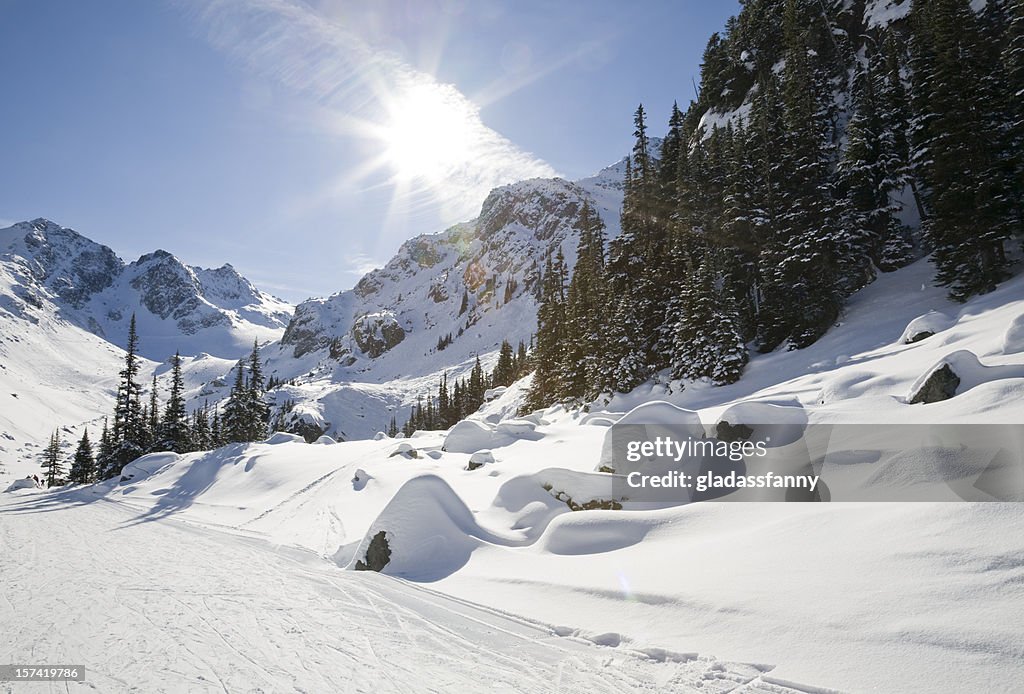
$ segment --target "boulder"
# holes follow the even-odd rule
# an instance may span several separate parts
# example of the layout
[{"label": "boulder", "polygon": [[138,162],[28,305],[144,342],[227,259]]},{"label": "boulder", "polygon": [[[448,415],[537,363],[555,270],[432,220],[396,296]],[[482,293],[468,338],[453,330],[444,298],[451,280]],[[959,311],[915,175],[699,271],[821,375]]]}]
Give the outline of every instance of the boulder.
[{"label": "boulder", "polygon": [[354,568],[358,571],[374,571],[379,572],[390,562],[391,552],[385,531],[382,530],[376,533],[371,540],[367,549],[365,557],[365,562],[361,560],[357,560]]},{"label": "boulder", "polygon": [[909,401],[910,404],[925,403],[932,403],[946,400],[954,396],[961,381],[960,377],[956,374],[948,363],[943,363],[940,367],[932,371],[911,397]]},{"label": "boulder", "polygon": [[471,471],[482,467],[486,464],[490,464],[495,462],[495,458],[490,450],[481,450],[472,454],[466,469]]}]

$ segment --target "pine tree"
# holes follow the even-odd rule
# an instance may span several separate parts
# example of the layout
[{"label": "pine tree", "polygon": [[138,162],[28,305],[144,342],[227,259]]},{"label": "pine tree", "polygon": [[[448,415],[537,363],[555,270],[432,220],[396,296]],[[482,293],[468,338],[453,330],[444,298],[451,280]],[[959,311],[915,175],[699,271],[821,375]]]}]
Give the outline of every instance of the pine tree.
[{"label": "pine tree", "polygon": [[548,255],[542,280],[542,296],[538,312],[537,344],[534,353],[534,374],[532,383],[527,399],[528,407],[535,409],[550,405],[562,393],[561,370],[563,359],[565,322],[565,266],[560,248],[555,259]]},{"label": "pine tree", "polygon": [[248,398],[248,389],[245,381],[244,366],[240,360],[235,366],[235,378],[224,408],[223,416],[221,420],[222,436],[225,443],[248,442],[249,428],[247,402]]},{"label": "pine tree", "polygon": [[1011,0],[1007,7],[1008,20],[1004,45],[1001,58],[1005,75],[1005,95],[1007,111],[1003,150],[1011,185],[1009,193],[1011,200],[1009,207],[1012,234],[1024,245],[1024,0]]},{"label": "pine tree", "polygon": [[[609,319],[605,311],[609,293],[605,269],[605,245],[604,224],[586,201],[581,210],[577,223],[579,232],[576,265],[566,293],[564,343],[562,358],[562,385],[559,397],[578,399],[597,394],[600,387],[600,356],[604,338],[603,331]],[[511,344],[508,348],[511,357]]]},{"label": "pine tree", "polygon": [[85,484],[94,481],[96,474],[96,465],[92,447],[88,434],[88,428],[83,433],[83,435],[78,444],[68,476],[69,482],[80,484]]},{"label": "pine tree", "polygon": [[190,450],[193,451],[211,450],[212,446],[209,410],[209,406],[208,402],[204,402],[204,406],[200,409],[194,410],[193,415],[190,436]]},{"label": "pine tree", "polygon": [[147,424],[145,428],[146,432],[143,443],[146,450],[150,450],[160,437],[161,428],[160,423],[158,394],[157,377],[156,373],[154,372],[150,389],[150,397],[146,420]]},{"label": "pine tree", "polygon": [[961,302],[973,295],[990,291],[1007,275],[1008,261],[1003,243],[1010,235],[1007,184],[999,158],[1000,133],[996,119],[1000,110],[990,74],[999,70],[983,41],[977,17],[966,0],[931,0],[914,6],[915,26],[923,35],[915,38],[916,45],[927,42],[928,73],[915,75],[918,142],[917,166],[926,183],[929,216],[923,223],[925,240],[931,247],[937,285],[948,287],[950,297]]},{"label": "pine tree", "polygon": [[96,473],[97,479],[104,479],[106,470],[110,469],[112,463],[114,448],[112,438],[109,431],[107,418],[104,417],[98,449],[96,455]]},{"label": "pine tree", "polygon": [[219,406],[215,404],[213,412],[210,421],[210,448],[215,449],[223,446],[226,442],[222,428]]},{"label": "pine tree", "polygon": [[107,465],[101,473],[104,479],[119,475],[124,466],[142,454],[144,450],[142,446],[145,424],[141,415],[141,387],[138,381],[140,362],[137,355],[138,345],[138,337],[134,313],[130,320],[124,368],[120,372],[120,383],[117,390],[114,415],[113,429],[110,435],[113,447],[112,453],[106,460]]},{"label": "pine tree", "polygon": [[255,441],[263,439],[267,434],[267,428],[270,414],[269,407],[262,398],[265,392],[265,383],[263,375],[258,341],[254,341],[253,349],[249,358],[249,387],[247,401],[247,418],[248,440]]},{"label": "pine tree", "polygon": [[42,453],[42,462],[41,466],[44,471],[44,477],[48,487],[53,487],[62,482],[63,469],[62,460],[61,444],[59,431],[54,431],[47,446]]},{"label": "pine tree", "polygon": [[782,88],[784,118],[787,125],[786,144],[781,160],[780,213],[777,220],[775,240],[762,251],[761,271],[765,278],[761,318],[762,328],[762,349],[769,350],[788,338],[791,348],[805,347],[822,335],[837,317],[841,300],[838,274],[834,265],[835,241],[839,237],[838,214],[831,189],[828,154],[831,137],[830,92],[824,68],[819,60],[813,60],[809,48],[811,27],[815,26],[801,0],[787,0],[784,21],[786,57]]},{"label": "pine tree", "polygon": [[515,380],[516,376],[515,371],[514,354],[512,346],[507,340],[503,340],[499,350],[499,357],[492,374],[491,380],[494,386],[508,386]]},{"label": "pine tree", "polygon": [[181,357],[177,351],[172,359],[172,378],[170,392],[161,423],[160,434],[160,445],[162,449],[178,453],[184,453],[192,449],[190,430],[184,397],[184,389],[181,368]]}]

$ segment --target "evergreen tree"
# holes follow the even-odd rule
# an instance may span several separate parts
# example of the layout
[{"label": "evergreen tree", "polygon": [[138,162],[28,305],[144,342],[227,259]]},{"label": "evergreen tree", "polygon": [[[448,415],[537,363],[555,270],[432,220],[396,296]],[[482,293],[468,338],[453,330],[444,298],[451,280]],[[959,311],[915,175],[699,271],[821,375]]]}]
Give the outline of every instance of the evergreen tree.
[{"label": "evergreen tree", "polygon": [[801,348],[815,341],[836,319],[841,301],[839,278],[834,264],[835,242],[839,236],[838,211],[833,198],[830,179],[829,146],[831,139],[831,95],[824,68],[820,61],[812,58],[809,44],[811,27],[817,26],[803,0],[787,0],[784,21],[786,56],[782,87],[783,113],[787,125],[785,146],[781,159],[780,213],[777,220],[775,240],[762,251],[763,301],[760,319],[762,326],[762,349],[769,350],[788,338],[791,348]]},{"label": "evergreen tree", "polygon": [[96,478],[96,469],[95,460],[91,443],[88,434],[88,428],[83,433],[83,435],[78,444],[68,476],[69,482],[80,484],[90,483]]},{"label": "evergreen tree", "polygon": [[52,487],[62,483],[63,468],[62,461],[61,444],[59,431],[55,430],[42,454],[42,462],[41,466],[44,472],[44,477],[48,487]]},{"label": "evergreen tree", "polygon": [[154,372],[150,389],[150,396],[147,417],[146,433],[141,443],[146,450],[150,450],[153,445],[159,439],[161,431],[159,411],[159,407],[157,381],[157,374]]},{"label": "evergreen tree", "polygon": [[958,301],[993,290],[998,282],[1006,277],[1008,263],[1003,242],[1010,236],[1007,184],[999,158],[1001,138],[996,118],[1000,112],[989,74],[998,70],[982,40],[978,19],[967,0],[932,0],[914,5],[915,25],[921,35],[915,38],[916,45],[927,44],[928,73],[914,74],[918,113],[918,169],[926,182],[929,217],[923,222],[925,239],[931,248],[937,284],[948,288],[950,297]]},{"label": "evergreen tree", "polygon": [[177,351],[172,359],[172,379],[169,397],[165,408],[160,430],[160,448],[182,454],[191,450],[190,430],[184,397],[180,355]]},{"label": "evergreen tree", "polygon": [[97,479],[104,479],[106,470],[111,468],[114,450],[114,445],[109,431],[107,418],[104,417],[98,449],[96,455],[96,475]]},{"label": "evergreen tree", "polygon": [[1007,7],[1007,25],[1004,46],[1002,50],[1002,61],[1005,77],[1005,98],[1007,106],[1005,133],[1003,144],[1004,160],[1008,168],[1010,204],[1009,209],[1012,233],[1024,245],[1024,0],[1010,0]]},{"label": "evergreen tree", "polygon": [[190,436],[190,450],[195,451],[209,450],[213,448],[212,443],[208,402],[204,402],[203,408],[195,410],[193,414]]},{"label": "evergreen tree", "polygon": [[[542,296],[538,312],[537,344],[534,353],[534,376],[527,398],[528,407],[535,409],[550,405],[562,393],[561,374],[563,359],[565,320],[565,291],[566,273],[564,261],[560,248],[555,259],[548,255],[542,280]],[[471,385],[470,399],[474,398]]]},{"label": "evergreen tree", "polygon": [[226,442],[222,428],[221,419],[218,405],[215,404],[213,413],[210,419],[210,449],[215,449],[223,446]]},{"label": "evergreen tree", "polygon": [[263,375],[258,341],[254,341],[253,349],[249,358],[249,386],[247,402],[248,432],[248,440],[253,441],[261,440],[266,436],[270,413],[269,406],[264,402],[263,397],[265,390],[265,383]]},{"label": "evergreen tree", "polygon": [[113,448],[110,456],[106,458],[106,466],[102,472],[103,479],[119,475],[125,465],[143,454],[144,429],[146,423],[142,420],[141,389],[138,379],[140,364],[137,354],[138,346],[138,337],[134,313],[130,321],[124,368],[120,372],[120,381],[116,395],[113,429],[110,435]]},{"label": "evergreen tree", "polygon": [[[576,265],[567,290],[565,310],[565,336],[562,357],[562,384],[557,397],[580,398],[596,394],[601,380],[600,356],[604,338],[603,331],[609,320],[605,310],[609,294],[605,270],[605,241],[603,221],[585,201],[577,222],[579,231]],[[507,346],[511,358],[511,345]]]},{"label": "evergreen tree", "polygon": [[249,440],[249,427],[247,403],[249,390],[245,381],[244,366],[240,360],[235,368],[235,378],[227,400],[224,406],[223,416],[221,420],[222,436],[225,443],[245,442]]},{"label": "evergreen tree", "polygon": [[492,373],[491,380],[494,386],[508,386],[516,379],[515,366],[515,359],[512,345],[507,340],[503,340],[499,352],[498,360]]}]

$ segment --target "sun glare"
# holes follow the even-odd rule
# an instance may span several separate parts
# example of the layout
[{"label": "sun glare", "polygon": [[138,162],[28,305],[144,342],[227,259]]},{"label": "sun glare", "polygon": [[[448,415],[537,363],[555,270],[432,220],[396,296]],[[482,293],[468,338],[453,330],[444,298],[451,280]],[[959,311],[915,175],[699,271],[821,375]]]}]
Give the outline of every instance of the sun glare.
[{"label": "sun glare", "polygon": [[451,174],[453,169],[463,165],[471,155],[472,125],[473,114],[463,98],[442,85],[415,85],[388,105],[386,120],[381,126],[379,136],[385,146],[384,157],[399,179],[422,178],[437,181]]}]

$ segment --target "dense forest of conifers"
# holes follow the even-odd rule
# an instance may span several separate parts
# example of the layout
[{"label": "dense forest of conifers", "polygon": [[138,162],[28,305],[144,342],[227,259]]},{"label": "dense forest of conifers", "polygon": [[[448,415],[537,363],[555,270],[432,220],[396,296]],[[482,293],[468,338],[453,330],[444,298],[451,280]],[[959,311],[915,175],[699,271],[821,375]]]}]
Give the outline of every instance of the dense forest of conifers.
[{"label": "dense forest of conifers", "polygon": [[729,383],[739,379],[751,348],[761,352],[810,346],[837,321],[846,299],[877,276],[930,253],[937,283],[957,302],[994,289],[1009,273],[1024,231],[1024,0],[989,0],[976,12],[968,0],[915,0],[908,15],[887,25],[866,26],[864,0],[747,0],[722,33],[712,36],[704,53],[699,96],[684,112],[674,107],[659,151],[652,151],[644,107],[634,113],[635,142],[627,170],[620,236],[607,243],[601,221],[589,208],[580,212],[578,261],[571,276],[561,255],[548,258],[542,277],[530,407],[588,398],[609,390],[627,391],[665,368],[675,377]]}]

